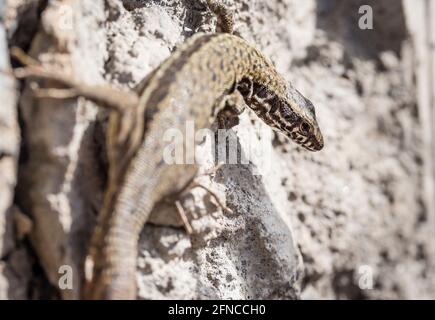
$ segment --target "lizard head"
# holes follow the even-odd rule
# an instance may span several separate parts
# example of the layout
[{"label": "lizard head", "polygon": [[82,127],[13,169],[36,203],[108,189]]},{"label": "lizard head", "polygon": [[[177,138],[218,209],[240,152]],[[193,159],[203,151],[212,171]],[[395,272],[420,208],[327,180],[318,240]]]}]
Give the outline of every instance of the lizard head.
[{"label": "lizard head", "polygon": [[291,85],[285,97],[279,105],[279,115],[283,124],[285,125],[280,126],[279,131],[283,132],[287,137],[306,149],[312,151],[318,151],[322,149],[324,145],[322,134],[316,119],[315,109],[312,103],[294,88]]}]

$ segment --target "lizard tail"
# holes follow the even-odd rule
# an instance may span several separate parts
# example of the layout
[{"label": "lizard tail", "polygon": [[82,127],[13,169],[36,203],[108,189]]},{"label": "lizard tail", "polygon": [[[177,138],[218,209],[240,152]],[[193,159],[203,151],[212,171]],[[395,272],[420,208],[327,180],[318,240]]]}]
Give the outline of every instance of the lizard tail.
[{"label": "lizard tail", "polygon": [[[113,215],[113,211],[110,210],[112,202],[115,201],[115,197],[111,197],[111,193],[107,192],[102,210],[92,238],[85,264],[85,281],[82,293],[82,298],[88,300],[113,300],[126,299],[124,300],[136,299],[137,292],[135,275],[136,271],[137,245],[140,232],[131,232],[138,228],[132,228],[130,224],[126,221],[116,221],[117,215]],[[108,214],[112,216],[107,218]]]}]

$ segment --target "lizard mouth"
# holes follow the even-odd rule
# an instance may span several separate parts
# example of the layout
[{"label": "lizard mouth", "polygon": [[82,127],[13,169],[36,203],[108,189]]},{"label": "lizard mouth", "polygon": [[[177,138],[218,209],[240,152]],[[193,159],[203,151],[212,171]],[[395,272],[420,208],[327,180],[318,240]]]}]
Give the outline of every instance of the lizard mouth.
[{"label": "lizard mouth", "polygon": [[307,143],[300,143],[301,146],[310,151],[319,151],[323,149],[324,145],[323,137],[320,135],[321,136],[316,136],[312,135],[306,142]]},{"label": "lizard mouth", "polygon": [[310,145],[300,145],[307,150],[314,152],[319,151],[323,148],[323,145],[317,144],[314,144]]},{"label": "lizard mouth", "polygon": [[[291,133],[286,135],[287,137],[288,138],[305,149],[311,151],[319,151],[323,149],[324,145],[323,137],[320,132],[316,132],[317,134],[313,133],[308,136],[304,136],[298,135],[295,133]],[[281,131],[276,130],[279,132]]]},{"label": "lizard mouth", "polygon": [[313,151],[319,151],[323,149],[324,145],[323,140],[322,139],[321,141],[319,141],[315,143],[314,142],[314,147],[310,150]]}]

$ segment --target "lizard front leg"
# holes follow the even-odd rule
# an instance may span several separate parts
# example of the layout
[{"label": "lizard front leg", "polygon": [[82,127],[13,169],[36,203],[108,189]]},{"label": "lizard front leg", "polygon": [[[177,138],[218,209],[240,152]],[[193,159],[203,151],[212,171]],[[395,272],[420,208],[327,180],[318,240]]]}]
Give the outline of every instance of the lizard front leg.
[{"label": "lizard front leg", "polygon": [[229,129],[239,124],[239,115],[242,114],[246,107],[243,96],[241,95],[239,91],[234,91],[233,93],[224,97],[220,103],[219,112],[215,116],[217,120],[219,129]]}]

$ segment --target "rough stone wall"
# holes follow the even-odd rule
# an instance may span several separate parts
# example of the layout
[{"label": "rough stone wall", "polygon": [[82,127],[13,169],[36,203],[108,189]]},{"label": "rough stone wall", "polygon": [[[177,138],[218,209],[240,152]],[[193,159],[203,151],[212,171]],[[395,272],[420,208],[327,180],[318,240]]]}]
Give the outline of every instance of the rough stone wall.
[{"label": "rough stone wall", "polygon": [[[278,70],[314,103],[325,140],[325,149],[318,153],[309,153],[273,133],[249,112],[243,113],[239,126],[232,128],[243,155],[256,148],[266,157],[254,157],[249,165],[225,165],[210,175],[204,175],[199,179],[233,210],[232,214],[223,211],[204,189],[195,188],[181,200],[194,230],[193,235],[187,235],[172,209],[159,212],[145,228],[141,237],[137,278],[140,298],[238,298],[242,299],[331,298],[435,298],[432,212],[427,211],[423,197],[422,143],[415,80],[416,55],[407,31],[406,14],[400,1],[291,0],[279,1],[226,1],[236,13],[236,32],[258,46],[276,65]],[[105,182],[104,131],[107,114],[83,99],[62,100],[36,99],[26,83],[19,92],[19,119],[12,85],[4,84],[1,77],[2,99],[8,93],[6,113],[0,112],[0,133],[11,131],[6,148],[0,141],[0,177],[7,176],[9,180],[0,179],[0,298],[78,298],[84,253],[100,205]],[[4,18],[0,27],[1,68],[7,67],[7,45],[20,45],[43,63],[54,65],[80,80],[95,84],[107,82],[123,88],[131,88],[173,51],[179,43],[198,31],[213,32],[214,20],[201,1],[80,0],[34,1],[7,0],[0,3]],[[374,9],[374,30],[358,30],[358,6],[369,3]],[[74,276],[74,290],[58,290],[59,268],[62,264],[72,266]],[[213,152],[207,142],[198,149],[202,173],[213,167]],[[373,277],[373,290],[362,289],[360,280],[368,271]],[[19,146],[18,119],[21,138],[20,162],[16,173]],[[27,219],[32,222],[31,230],[22,226]]]}]

